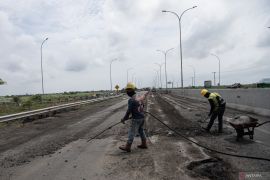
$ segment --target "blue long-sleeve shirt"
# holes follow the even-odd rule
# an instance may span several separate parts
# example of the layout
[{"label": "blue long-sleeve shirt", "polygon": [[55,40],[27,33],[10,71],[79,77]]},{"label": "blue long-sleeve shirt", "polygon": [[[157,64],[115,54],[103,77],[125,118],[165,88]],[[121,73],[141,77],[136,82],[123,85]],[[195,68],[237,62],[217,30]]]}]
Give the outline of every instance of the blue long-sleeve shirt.
[{"label": "blue long-sleeve shirt", "polygon": [[144,118],[144,114],[143,110],[144,106],[142,101],[140,101],[136,100],[136,94],[132,96],[128,101],[128,108],[126,113],[123,119],[125,120],[129,119],[130,114],[131,114],[133,119],[139,119]]}]

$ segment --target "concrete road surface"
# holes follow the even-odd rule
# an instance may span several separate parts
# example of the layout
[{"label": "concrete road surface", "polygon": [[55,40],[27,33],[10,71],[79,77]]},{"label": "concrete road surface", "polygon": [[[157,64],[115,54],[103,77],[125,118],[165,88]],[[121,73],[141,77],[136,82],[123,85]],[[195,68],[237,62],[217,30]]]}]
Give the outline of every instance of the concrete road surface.
[{"label": "concrete road surface", "polygon": [[[254,171],[259,172],[270,172],[269,162],[227,157],[210,152],[188,142],[171,131],[150,116],[146,117],[145,129],[148,136],[148,149],[140,149],[136,147],[140,142],[140,138],[135,138],[131,153],[125,153],[118,149],[119,146],[126,143],[129,123],[119,125],[107,131],[97,138],[89,142],[87,140],[110,125],[120,121],[126,111],[127,96],[93,104],[70,112],[24,124],[16,123],[0,127],[0,179],[18,179],[22,180],[35,179],[70,179],[74,180],[83,179],[161,179],[237,179],[240,172]],[[233,129],[226,127],[223,135],[217,135],[214,131],[210,134],[200,131],[203,124],[199,122],[206,108],[200,109],[197,102],[192,102],[188,100],[165,95],[149,94],[146,104],[147,110],[159,117],[162,121],[192,140],[210,147],[229,152],[250,155],[270,157],[269,146],[264,138],[266,133],[261,135],[258,133],[259,140],[252,141],[246,140],[239,144],[235,142]],[[230,110],[226,116],[232,115],[234,111]],[[261,133],[268,132],[268,129],[262,129]]]}]

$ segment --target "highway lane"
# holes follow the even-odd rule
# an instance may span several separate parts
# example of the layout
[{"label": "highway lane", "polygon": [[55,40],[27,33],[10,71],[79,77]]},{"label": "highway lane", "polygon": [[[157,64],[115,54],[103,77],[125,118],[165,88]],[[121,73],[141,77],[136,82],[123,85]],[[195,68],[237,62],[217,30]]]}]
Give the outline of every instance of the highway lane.
[{"label": "highway lane", "polygon": [[[205,115],[209,112],[210,108],[209,104],[193,99],[189,99],[188,97],[184,97],[182,98],[178,96],[174,96],[170,95],[169,96],[165,96],[165,98],[170,98],[168,99],[182,108],[185,109],[189,109],[198,114],[202,114],[202,116],[207,116]],[[234,129],[231,125],[228,124],[228,120],[230,118],[232,118],[238,115],[247,115],[255,118],[259,120],[259,123],[266,122],[264,121],[269,121],[270,119],[269,117],[261,116],[257,114],[235,110],[237,109],[226,108],[226,110],[224,116],[224,121],[227,121],[227,122],[225,122],[225,126],[233,131],[235,136],[237,134],[236,133]],[[256,128],[255,127],[254,136],[254,141],[258,143],[261,143],[269,147],[270,147],[270,140],[269,142],[270,136],[270,123],[269,123]],[[214,125],[218,123],[216,119]],[[249,136],[244,136],[245,138],[249,138]]]},{"label": "highway lane", "polygon": [[[238,177],[234,169],[243,170],[260,170],[268,171],[267,166],[264,162],[255,162],[238,158],[234,159],[228,157],[219,159],[214,155],[195,145],[188,142],[172,133],[164,126],[152,118],[147,115],[145,127],[149,136],[148,141],[149,148],[145,150],[138,149],[136,146],[140,143],[140,139],[136,138],[132,147],[132,153],[125,153],[118,149],[119,146],[126,143],[127,137],[127,132],[130,121],[125,124],[120,124],[114,128],[107,131],[99,137],[88,143],[88,139],[112,124],[120,121],[126,110],[127,104],[127,95],[119,99],[74,111],[62,114],[57,117],[39,120],[17,128],[21,135],[29,136],[28,141],[26,140],[13,146],[6,144],[9,148],[2,149],[0,156],[1,164],[0,169],[1,179],[81,179],[174,179],[210,179],[210,177],[223,177],[227,179],[234,179],[230,176]],[[181,103],[181,114],[175,111],[173,106],[164,102],[160,97],[155,94],[149,94],[147,105],[147,110],[158,116],[167,124],[177,129],[188,137],[195,141],[204,143],[213,148],[221,148],[218,150],[227,150],[237,153],[242,153],[253,154],[254,150],[260,148],[256,153],[257,156],[264,154],[268,157],[267,148],[262,148],[262,143],[256,142],[251,143],[237,144],[234,137],[233,129],[226,128],[224,135],[220,136],[213,134],[204,134],[200,132],[200,125],[195,115],[199,109],[193,110],[194,104]],[[206,174],[205,168],[211,168],[216,167],[216,170]],[[243,162],[250,165],[248,169],[238,164]],[[24,131],[32,132],[35,137],[31,136]],[[6,137],[13,130],[5,132]],[[15,138],[10,135],[10,139]],[[0,143],[4,143],[3,138]],[[38,129],[42,132],[37,133]],[[237,164],[237,168],[233,167]]]},{"label": "highway lane", "polygon": [[[152,119],[147,119],[146,127],[154,131],[161,130],[162,134],[149,134],[148,149],[143,150],[136,147],[140,143],[140,139],[136,138],[133,144],[131,153],[122,152],[118,147],[126,143],[127,137],[127,130],[130,125],[130,121],[107,131],[99,137],[87,143],[88,139],[107,127],[121,120],[126,110],[127,104],[127,97],[105,107],[105,104],[100,104],[100,107],[96,109],[96,112],[87,113],[83,116],[77,116],[75,112],[66,115],[62,114],[61,118],[65,119],[67,116],[71,118],[77,118],[73,122],[66,125],[57,130],[60,133],[54,132],[44,135],[38,135],[35,139],[31,139],[31,142],[26,142],[17,147],[12,147],[10,150],[2,152],[1,156],[16,155],[15,151],[20,154],[29,153],[39,150],[42,143],[42,148],[48,149],[53,145],[49,143],[56,139],[57,143],[67,139],[59,138],[60,135],[66,136],[75,136],[75,131],[84,131],[76,139],[69,141],[61,147],[57,147],[55,151],[28,159],[25,163],[15,164],[13,166],[1,167],[1,179],[21,180],[38,179],[44,180],[51,179],[82,179],[124,179],[148,179],[152,180],[163,179],[171,179],[176,180],[180,177],[187,180],[202,179],[206,179],[199,174],[195,177],[192,177],[191,172],[185,167],[188,163],[206,158],[212,158],[202,152],[200,148],[194,146],[176,137],[167,137],[167,128],[158,123]],[[148,108],[154,112],[156,108],[161,108],[155,100],[150,100]],[[172,123],[168,115],[164,113],[164,117],[168,117],[168,123]]]},{"label": "highway lane", "polygon": [[[1,146],[0,157],[0,179],[12,179],[14,174],[16,175],[17,170],[21,168],[28,163],[41,157],[47,157],[69,144],[82,138],[87,139],[92,136],[110,123],[113,123],[109,117],[113,114],[117,115],[119,111],[125,107],[127,103],[127,98],[121,98],[93,104],[89,106],[81,107],[80,109],[60,114],[54,117],[46,118],[42,119],[22,125],[18,124],[13,124],[1,128],[0,142]],[[17,176],[19,177],[23,176],[28,171],[21,171],[23,172]],[[120,121],[120,116],[113,118],[114,121]],[[29,164],[32,168],[38,166],[30,164]],[[27,179],[34,179],[35,175],[29,178]],[[42,160],[40,162],[42,165]]]}]

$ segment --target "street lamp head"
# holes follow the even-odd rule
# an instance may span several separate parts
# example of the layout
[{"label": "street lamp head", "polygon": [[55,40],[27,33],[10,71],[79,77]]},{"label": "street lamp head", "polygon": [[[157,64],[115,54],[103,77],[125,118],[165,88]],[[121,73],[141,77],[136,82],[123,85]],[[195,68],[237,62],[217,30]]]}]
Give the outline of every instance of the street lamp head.
[{"label": "street lamp head", "polygon": [[47,40],[48,40],[48,38],[44,39]]},{"label": "street lamp head", "polygon": [[196,8],[198,6],[193,6],[193,8]]},{"label": "street lamp head", "polygon": [[162,10],[162,12],[168,12],[166,10]]},{"label": "street lamp head", "polygon": [[166,49],[166,53],[174,49],[175,48],[171,48],[167,50]]}]

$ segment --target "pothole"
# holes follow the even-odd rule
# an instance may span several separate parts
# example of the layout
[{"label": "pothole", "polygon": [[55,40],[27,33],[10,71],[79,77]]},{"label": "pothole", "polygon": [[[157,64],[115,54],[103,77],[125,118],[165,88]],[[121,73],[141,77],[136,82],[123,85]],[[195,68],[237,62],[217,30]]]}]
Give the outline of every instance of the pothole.
[{"label": "pothole", "polygon": [[191,175],[197,177],[208,177],[209,179],[218,180],[224,180],[231,179],[231,177],[229,173],[227,164],[221,159],[217,158],[210,158],[201,160],[197,161],[193,161],[191,162],[187,165],[187,169],[191,171]]}]

